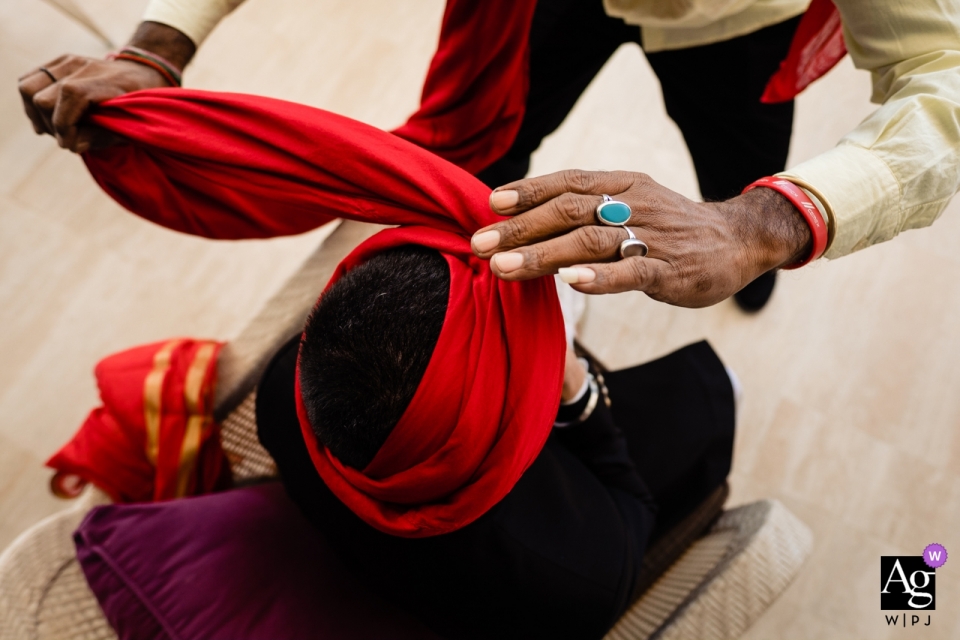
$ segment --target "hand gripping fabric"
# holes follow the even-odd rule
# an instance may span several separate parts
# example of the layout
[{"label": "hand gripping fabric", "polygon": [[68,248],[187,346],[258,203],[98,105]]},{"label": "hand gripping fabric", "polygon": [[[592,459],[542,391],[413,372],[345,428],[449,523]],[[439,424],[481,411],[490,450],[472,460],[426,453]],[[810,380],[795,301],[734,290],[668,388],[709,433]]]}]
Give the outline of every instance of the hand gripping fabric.
[{"label": "hand gripping fabric", "polygon": [[474,521],[505,496],[537,456],[549,435],[560,394],[565,348],[562,318],[552,277],[522,282],[502,282],[470,251],[469,236],[498,218],[488,209],[489,189],[465,171],[391,134],[322,110],[267,98],[159,88],[122,96],[99,105],[90,122],[131,140],[129,144],[83,155],[96,181],[121,204],[142,217],[172,229],[213,238],[253,238],[302,233],[337,217],[398,226],[369,238],[344,260],[327,286],[372,255],[392,247],[415,243],[440,250],[450,267],[451,286],[446,318],[428,368],[409,407],[370,465],[361,472],[341,465],[316,439],[297,392],[298,412],[304,437],[318,472],[334,493],[363,520],[382,531],[403,537],[423,537],[453,531]]}]

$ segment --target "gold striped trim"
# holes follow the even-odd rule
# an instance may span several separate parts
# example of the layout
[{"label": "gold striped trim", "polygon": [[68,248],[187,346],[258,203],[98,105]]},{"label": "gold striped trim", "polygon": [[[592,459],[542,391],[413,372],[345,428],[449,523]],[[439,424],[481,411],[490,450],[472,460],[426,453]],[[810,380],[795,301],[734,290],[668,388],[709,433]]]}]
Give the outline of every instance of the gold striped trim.
[{"label": "gold striped trim", "polygon": [[146,454],[152,465],[156,466],[158,457],[163,385],[171,363],[172,351],[183,341],[179,340],[174,340],[165,344],[154,356],[153,368],[146,378],[144,383],[143,402],[147,441],[146,446]]},{"label": "gold striped trim", "polygon": [[195,469],[204,428],[212,421],[209,413],[201,413],[200,398],[208,367],[216,349],[216,343],[206,343],[198,349],[188,370],[185,382],[184,397],[187,412],[189,416],[185,430],[179,461],[176,490],[176,498],[186,495],[190,478]]}]

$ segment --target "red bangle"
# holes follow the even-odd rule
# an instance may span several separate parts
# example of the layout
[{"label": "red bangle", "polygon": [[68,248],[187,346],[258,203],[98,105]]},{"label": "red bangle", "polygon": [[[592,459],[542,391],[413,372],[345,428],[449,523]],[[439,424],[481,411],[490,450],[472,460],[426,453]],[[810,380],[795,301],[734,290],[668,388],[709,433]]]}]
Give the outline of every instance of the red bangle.
[{"label": "red bangle", "polygon": [[809,227],[813,238],[811,254],[805,259],[798,263],[782,267],[784,269],[794,269],[804,266],[820,257],[825,251],[828,240],[828,232],[825,224],[816,206],[811,199],[801,188],[788,180],[782,178],[764,177],[754,182],[743,189],[742,194],[758,187],[765,187],[775,190],[788,199],[799,210]]}]

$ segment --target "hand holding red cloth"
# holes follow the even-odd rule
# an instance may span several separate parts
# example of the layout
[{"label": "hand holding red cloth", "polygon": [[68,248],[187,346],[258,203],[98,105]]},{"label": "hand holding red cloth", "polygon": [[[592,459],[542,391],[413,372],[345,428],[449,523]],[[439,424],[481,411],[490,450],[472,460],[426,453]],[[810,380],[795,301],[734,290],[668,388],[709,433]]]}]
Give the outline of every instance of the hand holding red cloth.
[{"label": "hand holding red cloth", "polygon": [[51,483],[55,493],[69,498],[88,481],[101,488],[116,502],[140,502],[161,500],[214,491],[230,486],[229,467],[220,444],[219,427],[212,419],[212,400],[216,374],[216,359],[222,345],[216,342],[179,339],[137,347],[106,357],[96,367],[95,372],[103,405],[92,411],[74,438],[46,463],[57,471]]},{"label": "hand holding red cloth", "polygon": [[298,396],[298,408],[303,434],[319,474],[335,494],[362,519],[382,531],[409,538],[436,535],[468,525],[504,497],[540,452],[550,432],[560,396],[565,350],[563,323],[552,277],[515,283],[501,281],[471,251],[469,239],[475,231],[497,219],[487,206],[489,189],[465,171],[393,135],[340,116],[301,105],[259,97],[164,88],[128,94],[99,105],[91,122],[128,139],[130,144],[83,155],[92,174],[109,194],[136,214],[173,229],[216,238],[267,237],[306,231],[337,217],[401,226],[375,234],[344,260],[330,282],[377,252],[410,243],[439,249],[449,264],[451,284],[446,318],[428,368],[409,407],[371,464],[361,471],[342,466],[317,440]]}]

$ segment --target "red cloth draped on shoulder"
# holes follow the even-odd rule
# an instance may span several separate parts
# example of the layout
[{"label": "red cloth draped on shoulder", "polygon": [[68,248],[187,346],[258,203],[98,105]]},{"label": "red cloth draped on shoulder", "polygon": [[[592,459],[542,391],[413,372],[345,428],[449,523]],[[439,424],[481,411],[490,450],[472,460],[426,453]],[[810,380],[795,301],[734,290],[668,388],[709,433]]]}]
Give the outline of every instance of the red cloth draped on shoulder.
[{"label": "red cloth draped on shoulder", "polygon": [[563,323],[552,277],[523,282],[502,282],[470,251],[469,236],[497,219],[488,208],[489,189],[467,172],[398,137],[341,116],[305,106],[266,98],[163,88],[124,95],[99,106],[90,121],[130,140],[130,144],[84,155],[88,168],[103,189],[132,212],[169,228],[214,238],[256,238],[304,232],[337,217],[399,226],[374,235],[345,259],[330,282],[378,251],[409,243],[439,249],[450,267],[451,287],[446,318],[429,366],[410,405],[372,463],[363,472],[342,466],[316,439],[297,395],[302,432],[317,470],[334,493],[361,518],[383,532],[417,538],[449,532],[472,522],[505,496],[541,450],[549,434],[559,401],[565,350]]},{"label": "red cloth draped on shoulder", "polygon": [[810,84],[824,75],[840,61],[847,52],[843,38],[841,16],[832,0],[812,0],[807,10],[801,19],[786,58],[769,81],[761,98],[763,103],[776,103],[792,100]]},{"label": "red cloth draped on shoulder", "polygon": [[[432,60],[424,86],[420,108],[395,133],[459,165],[472,173],[477,173],[504,155],[510,148],[522,123],[529,84],[529,38],[537,0],[490,0],[486,2],[467,0],[447,0],[437,52]],[[842,59],[846,52],[840,15],[832,0],[813,0],[801,20],[786,57],[768,83],[761,99],[765,104],[792,100],[811,83],[825,74]]]},{"label": "red cloth draped on shoulder", "polygon": [[423,89],[420,109],[393,133],[442,157],[475,174],[503,156],[513,144],[523,119],[529,83],[529,36],[537,0],[447,0],[438,47],[430,65]]},{"label": "red cloth draped on shoulder", "polygon": [[218,490],[230,486],[229,468],[220,445],[219,428],[212,419],[212,394],[216,376],[216,359],[222,345],[218,342],[177,339],[137,347],[107,357],[96,366],[95,372],[103,405],[92,411],[74,438],[46,463],[57,471],[50,484],[54,492],[63,497],[73,497],[89,481],[104,490],[116,502],[156,501]]},{"label": "red cloth draped on shoulder", "polygon": [[[475,174],[502,157],[511,147],[523,120],[529,83],[529,38],[537,0],[490,0],[482,3],[469,0],[447,0],[438,47],[430,66],[423,90],[420,108],[394,133],[429,150]],[[846,53],[840,15],[832,0],[812,0],[797,29],[786,57],[768,83],[760,101],[770,103],[790,101],[838,63]]]}]

